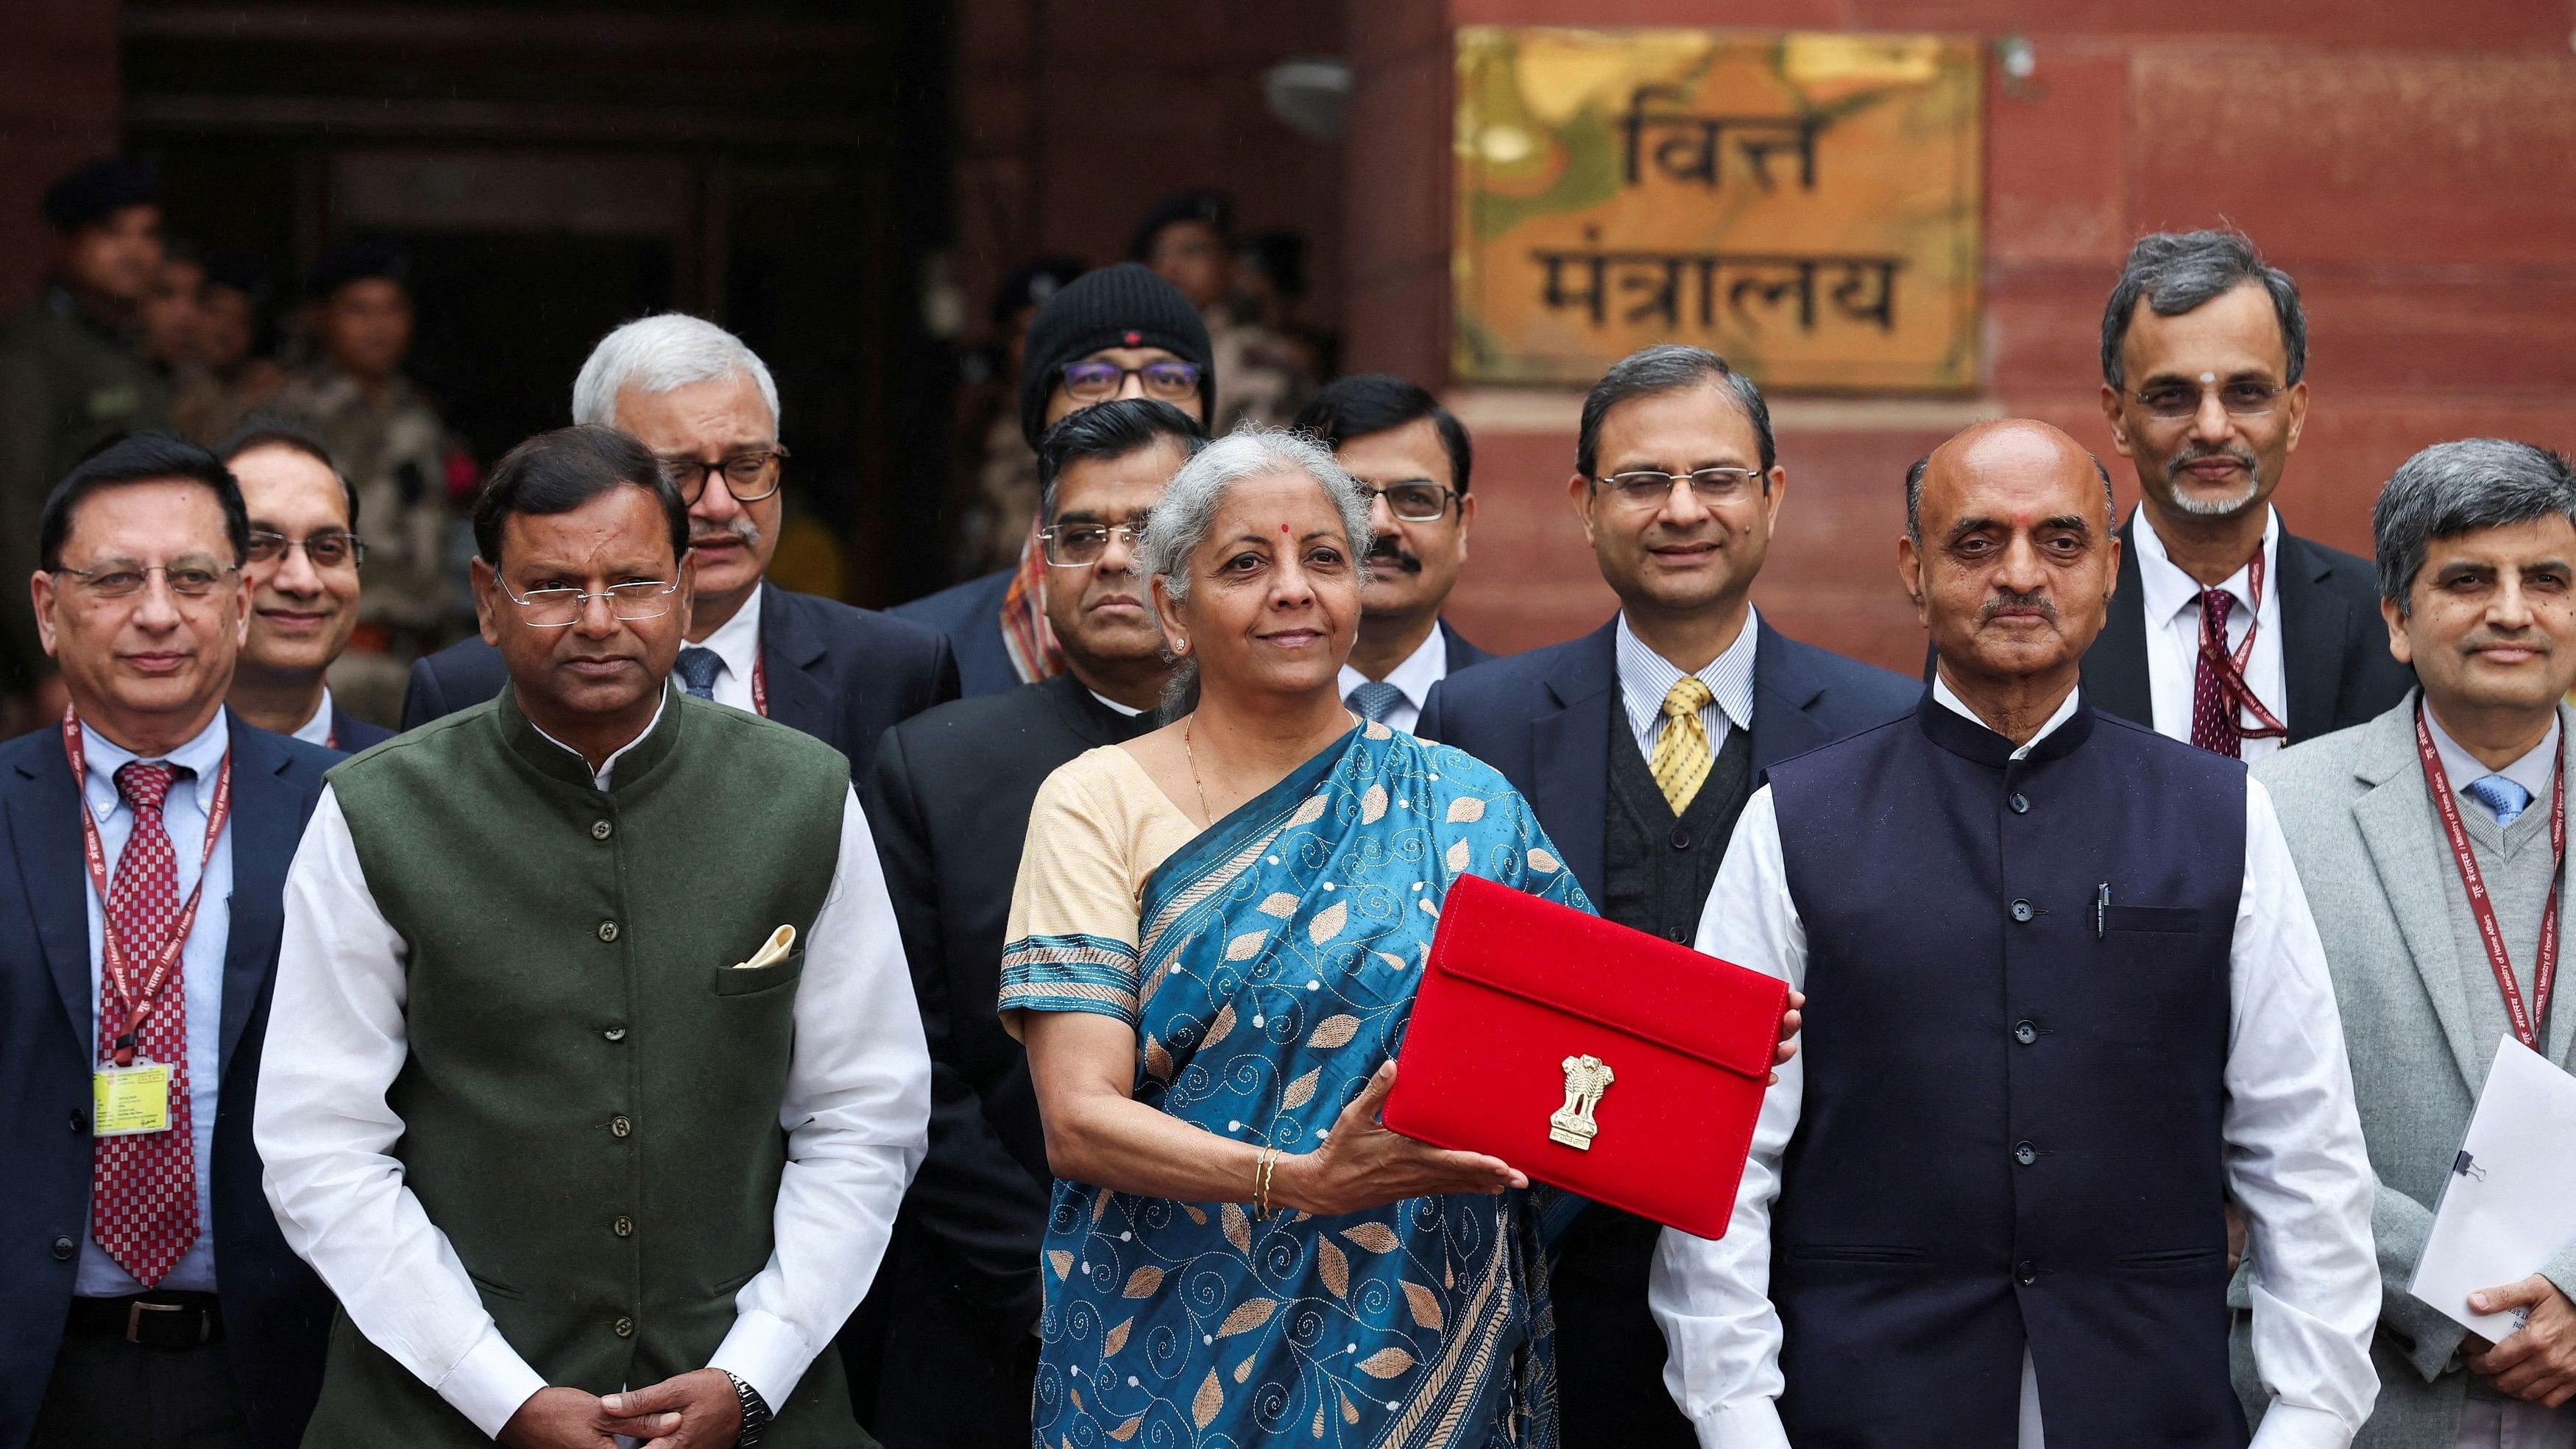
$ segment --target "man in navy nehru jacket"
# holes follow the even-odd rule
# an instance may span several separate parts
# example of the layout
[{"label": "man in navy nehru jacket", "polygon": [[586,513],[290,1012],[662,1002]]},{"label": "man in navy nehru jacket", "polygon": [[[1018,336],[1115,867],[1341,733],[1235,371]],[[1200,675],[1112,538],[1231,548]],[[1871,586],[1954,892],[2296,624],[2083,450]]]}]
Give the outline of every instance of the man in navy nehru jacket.
[{"label": "man in navy nehru jacket", "polygon": [[2226,1199],[2249,1217],[2253,1360],[2271,1399],[2257,1446],[2348,1446],[2377,1392],[2367,1347],[2380,1300],[2370,1231],[2373,1189],[2322,948],[2268,797],[2239,764],[2096,711],[2077,689],[2083,653],[2101,628],[2119,565],[2107,474],[2069,436],[2035,421],[1973,426],[1914,466],[1898,563],[1938,659],[1933,687],[1911,715],[1776,765],[1744,810],[1699,926],[1699,949],[1783,977],[1807,993],[1802,1050],[1767,1097],[1729,1232],[1718,1242],[1665,1232],[1649,1295],[1671,1347],[1665,1382],[1708,1446],[2166,1446],[2231,1449],[2246,1443],[2245,1417],[2228,1381]]}]

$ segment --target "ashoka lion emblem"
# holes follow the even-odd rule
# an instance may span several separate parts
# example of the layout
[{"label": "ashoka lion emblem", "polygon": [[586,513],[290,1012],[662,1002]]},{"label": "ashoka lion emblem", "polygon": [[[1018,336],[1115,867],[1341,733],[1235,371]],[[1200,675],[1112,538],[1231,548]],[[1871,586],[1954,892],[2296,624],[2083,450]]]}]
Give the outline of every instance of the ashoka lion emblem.
[{"label": "ashoka lion emblem", "polygon": [[1566,1096],[1563,1107],[1550,1117],[1550,1140],[1586,1152],[1599,1129],[1593,1116],[1605,1091],[1616,1080],[1614,1071],[1600,1059],[1589,1054],[1567,1057],[1561,1064],[1564,1073]]}]

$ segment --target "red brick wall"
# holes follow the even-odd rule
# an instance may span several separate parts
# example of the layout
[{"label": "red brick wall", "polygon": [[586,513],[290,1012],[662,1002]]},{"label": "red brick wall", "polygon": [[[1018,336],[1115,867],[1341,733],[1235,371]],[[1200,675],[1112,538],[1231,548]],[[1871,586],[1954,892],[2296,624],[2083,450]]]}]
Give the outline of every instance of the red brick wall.
[{"label": "red brick wall", "polygon": [[[2367,551],[2369,503],[2393,466],[2427,442],[2487,433],[2576,449],[2576,7],[2563,0],[2348,0],[2329,6],[2174,0],[2141,32],[2135,6],[2100,0],[1753,0],[1723,7],[1728,25],[2029,35],[2036,49],[2035,93],[1989,91],[1986,390],[1974,403],[1779,399],[1775,405],[1792,491],[1756,600],[1791,633],[1897,668],[1919,666],[1922,636],[1892,578],[1904,466],[1977,413],[2038,415],[2067,428],[2111,462],[2124,504],[2136,496],[2096,406],[2099,311],[2128,242],[2140,231],[2236,223],[2300,280],[2310,317],[2312,413],[2277,500],[2293,529],[2342,548]],[[1345,215],[1350,365],[1445,373],[1449,27],[1464,23],[1706,25],[1715,12],[1701,0],[1448,0],[1446,8],[1362,0],[1347,8],[1347,48],[1359,70]],[[1458,398],[1477,430],[1482,526],[1453,613],[1489,647],[1528,648],[1591,628],[1612,606],[1561,495],[1572,457],[1573,396],[1484,390]]]},{"label": "red brick wall", "polygon": [[0,45],[0,309],[14,308],[34,294],[47,264],[52,236],[37,210],[43,190],[64,172],[116,146],[119,92],[116,0],[8,0]]}]

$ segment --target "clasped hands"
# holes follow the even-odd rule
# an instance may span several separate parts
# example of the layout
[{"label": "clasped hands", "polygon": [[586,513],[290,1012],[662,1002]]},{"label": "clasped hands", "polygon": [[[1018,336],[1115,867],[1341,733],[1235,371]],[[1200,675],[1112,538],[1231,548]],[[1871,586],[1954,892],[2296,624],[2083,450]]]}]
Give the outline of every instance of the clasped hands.
[{"label": "clasped hands", "polygon": [[497,1438],[508,1449],[614,1449],[614,1435],[638,1440],[645,1449],[727,1449],[737,1443],[741,1432],[741,1402],[729,1376],[713,1368],[687,1372],[646,1387],[599,1397],[569,1386],[539,1390],[518,1408]]},{"label": "clasped hands", "polygon": [[2547,1277],[2536,1274],[2515,1283],[2474,1293],[2468,1301],[2473,1312],[2492,1313],[2527,1307],[2530,1313],[2524,1326],[2497,1344],[2471,1333],[2462,1344],[2467,1368],[2488,1379],[2497,1392],[2557,1409],[2576,1396],[2576,1304]]}]

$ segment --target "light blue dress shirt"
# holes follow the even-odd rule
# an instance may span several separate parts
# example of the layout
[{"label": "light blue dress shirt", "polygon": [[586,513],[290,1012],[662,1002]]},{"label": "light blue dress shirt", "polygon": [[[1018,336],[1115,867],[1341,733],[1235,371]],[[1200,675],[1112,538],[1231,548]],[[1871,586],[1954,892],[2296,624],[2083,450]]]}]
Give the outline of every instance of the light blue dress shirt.
[{"label": "light blue dress shirt", "polygon": [[[205,894],[182,954],[199,1236],[157,1288],[210,1292],[216,1289],[211,1220],[211,1159],[218,1101],[222,991],[233,877],[231,832],[228,825],[205,866]],[[162,759],[193,772],[188,779],[174,781],[164,802],[163,821],[176,857],[178,894],[182,903],[197,884],[215,783],[229,743],[228,712],[220,707],[205,730]],[[116,769],[139,757],[82,726],[85,759],[84,802],[98,828],[111,883],[135,816],[116,790]],[[93,1225],[86,1223],[74,1292],[79,1296],[110,1297],[139,1293],[143,1287],[95,1241]],[[97,1007],[103,986],[102,901],[84,873],[92,1025],[89,1047],[95,1061]]]}]

